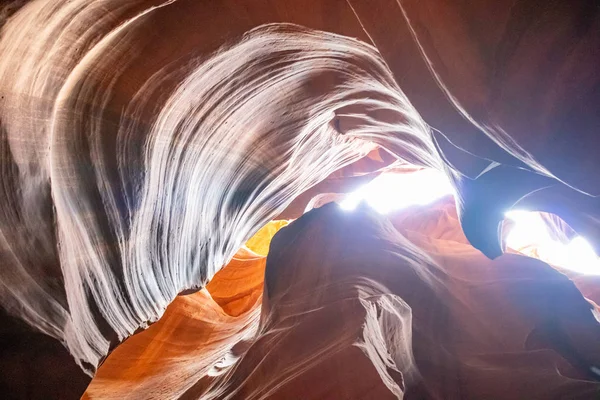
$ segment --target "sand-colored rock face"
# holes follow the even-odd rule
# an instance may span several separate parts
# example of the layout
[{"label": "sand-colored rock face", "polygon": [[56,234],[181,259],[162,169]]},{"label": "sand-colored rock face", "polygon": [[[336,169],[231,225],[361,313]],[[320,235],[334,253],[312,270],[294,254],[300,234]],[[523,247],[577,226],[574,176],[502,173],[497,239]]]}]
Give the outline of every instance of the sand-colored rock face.
[{"label": "sand-colored rock face", "polygon": [[[135,366],[113,373],[116,390],[101,386],[87,392],[137,396],[288,397],[302,389],[302,396],[384,398],[423,389],[447,398],[449,392],[487,397],[487,392],[466,392],[450,386],[440,390],[431,377],[443,374],[424,365],[420,339],[408,340],[406,332],[420,332],[426,339],[434,325],[419,330],[416,304],[385,274],[369,278],[368,294],[343,284],[365,274],[356,264],[344,278],[342,250],[328,252],[333,259],[301,268],[303,262],[324,258],[329,238],[315,238],[315,246],[299,247],[278,274],[267,266],[267,295],[259,310],[265,241],[251,246],[258,255],[239,248],[271,220],[299,217],[318,193],[343,192],[396,162],[411,167],[443,169],[455,186],[462,239],[444,244],[452,254],[465,246],[494,271],[521,271],[498,266],[472,249],[506,260],[497,230],[506,210],[516,206],[555,213],[600,250],[597,138],[599,11],[594,1],[484,1],[473,4],[446,1],[372,0],[102,0],[11,0],[0,4],[0,247],[1,367],[14,370],[0,375],[0,389],[15,398],[57,398],[78,395],[110,352],[131,335],[150,326],[151,336],[136,335],[121,347],[147,340],[130,351],[143,361],[146,346],[158,363],[166,356],[175,364],[186,351],[205,360],[183,373],[174,368],[180,386],[164,389],[160,369]],[[453,282],[434,283],[423,269],[423,291],[431,291],[425,313],[435,320]],[[565,354],[595,354],[586,332],[581,340],[556,351],[577,372],[592,362]],[[189,324],[197,331],[213,330],[196,343],[159,328]],[[425,252],[435,260],[429,241],[417,251],[399,238],[413,272]],[[487,368],[444,346],[443,370],[456,359],[481,372]],[[309,319],[332,321],[330,330],[318,330],[305,349],[290,345],[320,324]],[[371,255],[379,251],[386,227],[361,248]],[[322,283],[340,286],[323,299],[307,295]],[[312,391],[307,386],[337,367],[340,375]],[[335,235],[360,229],[331,216]],[[565,341],[554,334],[533,335],[535,345]],[[340,367],[355,359],[367,381]],[[475,347],[476,330],[456,334]],[[173,340],[186,349],[160,354]],[[398,228],[425,223],[418,217],[409,217]],[[271,358],[270,350],[287,358],[286,368]],[[293,275],[306,269],[298,281],[286,281],[286,268]],[[571,322],[549,320],[536,331]],[[230,278],[216,279],[224,265],[229,265]],[[322,305],[320,313],[307,313],[313,300]],[[64,376],[72,376],[72,390],[60,386]],[[578,287],[597,294],[593,280]],[[349,311],[335,313],[342,296]],[[27,346],[41,336],[49,345]],[[534,361],[528,353],[512,365]],[[529,322],[540,309],[519,316]],[[459,379],[469,390],[484,387]],[[325,352],[322,365],[309,358]],[[33,363],[62,367],[31,369]],[[580,315],[566,304],[565,315]],[[343,393],[338,380],[350,381]],[[488,300],[468,297],[476,305]],[[379,378],[384,386],[366,384]],[[40,384],[30,383],[32,370]],[[459,232],[457,224],[443,232]],[[220,356],[222,367],[210,364]],[[166,371],[164,381],[176,382]],[[287,329],[292,320],[299,330]]]},{"label": "sand-colored rock face", "polygon": [[[529,399],[592,399],[600,394],[600,383],[594,382],[590,368],[600,362],[600,327],[592,312],[594,308],[567,277],[542,262],[510,253],[492,262],[468,244],[460,231],[452,200],[443,199],[432,207],[418,207],[392,215],[389,219],[364,208],[349,214],[332,203],[311,211],[273,237],[264,275],[264,257],[248,257],[245,250],[215,276],[207,288],[193,295],[178,297],[156,324],[127,340],[109,356],[86,392],[84,398],[179,398],[230,399],[289,398],[317,399],[330,398],[367,399],[403,398],[414,399],[514,399],[516,394]],[[239,293],[251,293],[255,286],[253,278],[235,279],[237,273],[266,277],[262,302],[246,303],[240,315],[232,316],[217,289],[233,281]]]}]

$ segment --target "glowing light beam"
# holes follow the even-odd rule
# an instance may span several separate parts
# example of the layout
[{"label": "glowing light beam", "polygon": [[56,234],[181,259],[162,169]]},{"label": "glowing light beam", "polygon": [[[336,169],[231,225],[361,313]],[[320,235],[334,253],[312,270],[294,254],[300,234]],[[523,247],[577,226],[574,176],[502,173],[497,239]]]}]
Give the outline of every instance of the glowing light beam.
[{"label": "glowing light beam", "polygon": [[444,196],[453,194],[453,188],[444,174],[432,169],[426,169],[415,172],[401,174],[395,173],[382,174],[346,197],[340,204],[344,210],[353,210],[363,200],[378,212],[384,214],[414,205],[423,205],[428,204]]},{"label": "glowing light beam", "polygon": [[[562,243],[553,239],[547,227],[539,213],[517,210],[506,212],[506,217],[514,222],[513,227],[506,238],[507,247],[539,259],[552,265],[584,274],[600,275],[600,260],[587,240],[580,236],[574,238],[568,243]],[[432,169],[425,169],[411,173],[391,173],[383,174],[348,195],[340,204],[341,208],[349,211],[355,209],[361,202],[365,202],[379,213],[384,214],[414,205],[426,205],[444,196],[454,194],[453,188],[444,174]]]},{"label": "glowing light beam", "polygon": [[510,211],[504,215],[515,223],[506,239],[507,247],[520,251],[529,248],[526,252],[534,250],[539,259],[553,265],[584,274],[600,275],[600,259],[595,253],[589,242],[581,236],[574,237],[569,243],[562,243],[553,239],[539,213],[523,211]]}]

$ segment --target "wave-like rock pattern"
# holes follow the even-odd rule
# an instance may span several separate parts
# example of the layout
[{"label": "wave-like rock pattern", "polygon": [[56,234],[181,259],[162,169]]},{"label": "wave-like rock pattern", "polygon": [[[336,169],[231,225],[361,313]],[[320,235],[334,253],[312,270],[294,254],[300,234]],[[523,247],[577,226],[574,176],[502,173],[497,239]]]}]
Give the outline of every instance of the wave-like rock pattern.
[{"label": "wave-like rock pattern", "polygon": [[[64,345],[66,353],[55,347],[56,360],[73,359],[90,376],[115,345],[160,318],[177,294],[201,290],[259,228],[285,211],[295,198],[378,147],[407,164],[444,169],[456,188],[458,214],[466,239],[490,258],[502,255],[499,227],[506,209],[517,206],[555,213],[600,249],[600,206],[597,188],[596,128],[599,79],[597,75],[600,12],[592,1],[563,2],[483,1],[471,6],[443,1],[300,0],[292,2],[264,0],[199,2],[194,0],[34,0],[10,2],[0,8],[0,304],[10,315],[1,315],[6,324],[53,338]],[[402,386],[392,378],[386,387],[397,396]]]},{"label": "wave-like rock pattern", "polygon": [[[350,214],[333,204],[314,209],[278,232],[272,240],[267,261],[243,249],[201,292],[177,298],[168,308],[164,317],[147,330],[129,339],[112,353],[99,370],[84,398],[149,398],[256,399],[262,398],[439,399],[514,399],[516,395],[530,399],[592,399],[600,394],[600,383],[594,382],[592,369],[600,360],[600,325],[594,317],[599,307],[583,298],[594,294],[583,285],[580,292],[566,276],[540,261],[509,253],[491,261],[471,246],[461,231],[453,200],[446,198],[429,207],[416,206],[386,218],[362,207]],[[233,281],[236,293],[251,293],[264,276],[265,284],[262,302],[242,301],[234,316],[228,309],[224,286]],[[257,239],[268,244],[271,235]],[[243,272],[247,276],[241,281],[234,278]]]},{"label": "wave-like rock pattern", "polygon": [[[157,318],[180,291],[202,287],[252,233],[282,210],[292,199],[333,172],[370,151],[376,142],[385,142],[412,163],[434,166],[438,163],[427,128],[394,81],[391,74],[374,48],[351,38],[289,25],[268,25],[249,31],[236,43],[201,61],[193,58],[163,66],[149,76],[119,111],[114,109],[123,100],[121,91],[140,53],[135,37],[144,34],[153,15],[172,5],[171,1],[140,11],[141,3],[114,3],[38,1],[27,4],[5,25],[2,37],[2,87],[3,235],[2,303],[32,325],[62,341],[79,362],[91,372],[108,351],[110,340],[121,340]],[[352,119],[352,126],[341,132],[335,129],[341,119]]]}]

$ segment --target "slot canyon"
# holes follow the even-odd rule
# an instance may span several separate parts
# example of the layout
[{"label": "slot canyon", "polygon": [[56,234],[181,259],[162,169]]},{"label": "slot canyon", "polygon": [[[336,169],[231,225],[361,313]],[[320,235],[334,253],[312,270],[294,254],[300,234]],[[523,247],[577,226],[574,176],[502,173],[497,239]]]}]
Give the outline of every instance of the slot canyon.
[{"label": "slot canyon", "polygon": [[0,399],[220,399],[600,400],[600,29],[600,1],[591,0],[0,0]]}]

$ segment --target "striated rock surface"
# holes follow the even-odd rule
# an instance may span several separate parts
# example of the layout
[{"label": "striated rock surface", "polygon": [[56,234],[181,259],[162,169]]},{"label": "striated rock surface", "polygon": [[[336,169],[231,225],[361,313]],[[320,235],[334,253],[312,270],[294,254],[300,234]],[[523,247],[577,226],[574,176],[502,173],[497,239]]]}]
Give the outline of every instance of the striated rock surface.
[{"label": "striated rock surface", "polygon": [[[165,61],[145,68],[146,78],[136,85],[127,79],[139,80],[136,61],[142,59],[146,30],[169,15],[168,10],[192,6],[173,1],[135,13],[142,3],[130,3],[100,19],[107,9],[95,2],[30,2],[5,24],[2,40],[4,95],[2,103],[4,183],[3,258],[1,302],[38,329],[64,342],[75,359],[91,373],[110,347],[150,321],[155,321],[179,291],[202,287],[235,253],[246,238],[284,209],[293,198],[344,165],[369,153],[377,140],[389,136],[398,147],[407,142],[407,160],[432,165],[437,162],[425,124],[400,91],[375,49],[354,39],[291,25],[268,25],[257,28],[202,62],[196,59],[207,52],[199,48],[184,60],[169,53],[174,64]],[[365,123],[341,134],[335,130],[335,111],[348,104],[382,113],[382,117],[364,115]],[[33,32],[41,23],[48,26],[47,47]],[[170,41],[153,43],[156,53],[172,48]],[[50,27],[64,31],[64,42],[56,42]],[[28,94],[15,86],[28,79]],[[60,50],[60,57],[40,61]],[[40,249],[33,255],[32,245]]]},{"label": "striated rock surface", "polygon": [[[195,398],[212,399],[305,398],[508,399],[514,399],[515,394],[531,399],[592,399],[600,394],[600,382],[595,382],[593,369],[600,361],[600,325],[593,315],[598,311],[564,274],[537,260],[509,253],[492,262],[468,244],[461,232],[452,202],[446,199],[429,208],[419,207],[385,218],[364,207],[351,214],[331,203],[306,214],[274,236],[267,259],[262,307],[257,303],[236,317],[227,316],[210,295],[212,285],[236,273],[241,265],[237,258],[217,274],[206,290],[176,299],[159,322],[126,341],[111,354],[86,393],[86,398]],[[263,268],[246,260],[245,269],[249,275]],[[243,283],[235,285],[243,292]]]},{"label": "striated rock surface", "polygon": [[[15,398],[76,398],[103,362],[107,372],[98,373],[86,397],[285,397],[382,398],[414,395],[444,398],[493,398],[510,382],[534,398],[595,396],[596,385],[586,380],[596,362],[595,324],[585,299],[569,279],[542,263],[503,253],[500,228],[506,210],[517,207],[554,213],[600,251],[597,150],[600,10],[595,1],[482,1],[475,4],[442,0],[230,0],[31,0],[0,3],[0,300],[2,391]],[[312,199],[321,193],[344,193],[385,169],[423,167],[443,170],[455,186],[457,214],[438,215],[434,209],[392,219],[400,233],[368,213],[343,218],[324,205],[277,235],[266,271],[266,295],[259,311],[266,241],[251,251],[240,247],[273,218],[293,218],[335,196]],[[598,299],[597,281],[569,275],[589,299]],[[118,372],[109,359],[120,353],[130,365]],[[466,280],[476,287],[466,292],[453,286]],[[488,322],[489,309],[508,317]],[[326,382],[322,377],[334,370],[340,374]],[[527,386],[543,377],[551,383]],[[177,333],[187,328],[203,335]],[[321,381],[312,392],[307,382]],[[446,375],[454,368],[461,378]]]}]

